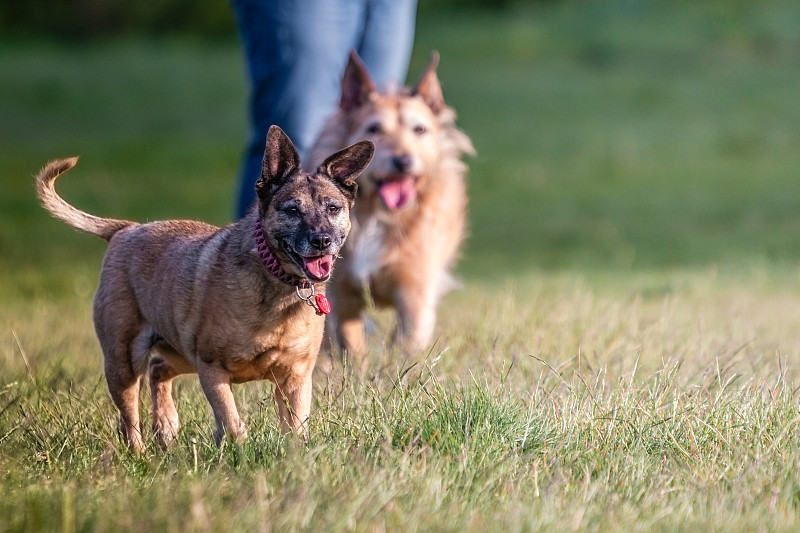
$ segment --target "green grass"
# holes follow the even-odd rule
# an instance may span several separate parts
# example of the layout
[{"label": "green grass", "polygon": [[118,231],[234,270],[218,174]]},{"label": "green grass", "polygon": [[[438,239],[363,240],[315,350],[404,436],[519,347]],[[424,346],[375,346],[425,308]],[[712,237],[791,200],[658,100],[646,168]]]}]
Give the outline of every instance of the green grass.
[{"label": "green grass", "polygon": [[40,41],[4,43],[0,61],[0,391],[0,531],[282,531],[286,530],[559,531],[794,531],[800,515],[798,369],[800,365],[800,231],[800,105],[799,4],[779,0],[764,2],[602,2],[537,5],[494,13],[421,13],[411,77],[416,77],[431,49],[439,49],[445,96],[459,112],[460,123],[475,142],[479,155],[470,160],[471,236],[458,271],[465,286],[445,299],[432,350],[404,358],[385,346],[391,317],[376,315],[369,369],[362,376],[338,365],[330,376],[317,375],[309,442],[280,436],[268,383],[237,386],[237,398],[251,435],[243,445],[213,446],[211,412],[194,378],[178,380],[175,395],[184,426],[174,447],[161,453],[148,434],[149,452],[136,458],[119,441],[89,312],[104,244],[52,220],[36,205],[31,178],[48,159],[80,154],[81,162],[60,185],[65,198],[94,213],[147,220],[190,216],[221,224],[230,218],[236,170],[245,137],[245,86],[237,43],[130,40],[66,48]]}]

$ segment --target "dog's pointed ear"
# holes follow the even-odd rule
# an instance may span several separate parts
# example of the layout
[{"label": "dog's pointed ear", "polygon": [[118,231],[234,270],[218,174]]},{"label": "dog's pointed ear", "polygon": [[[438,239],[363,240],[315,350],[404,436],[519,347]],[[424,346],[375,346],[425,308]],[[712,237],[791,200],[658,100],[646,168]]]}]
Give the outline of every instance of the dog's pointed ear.
[{"label": "dog's pointed ear", "polygon": [[360,141],[328,157],[320,166],[318,172],[326,175],[333,179],[342,191],[352,202],[356,197],[358,186],[355,179],[367,168],[372,159],[375,151],[374,144],[370,141]]},{"label": "dog's pointed ear", "polygon": [[262,197],[273,189],[284,178],[300,169],[300,157],[293,143],[280,127],[273,125],[268,131],[260,178],[256,182],[255,186],[258,196]]},{"label": "dog's pointed ear", "polygon": [[368,101],[371,94],[377,92],[377,88],[368,71],[361,59],[355,51],[351,50],[347,66],[346,66],[342,81],[342,93],[340,103],[340,108],[347,113],[359,107]]},{"label": "dog's pointed ear", "polygon": [[431,56],[428,66],[411,92],[412,96],[420,96],[436,115],[443,110],[445,106],[441,85],[436,72],[439,61],[439,56],[438,52],[434,51]]}]

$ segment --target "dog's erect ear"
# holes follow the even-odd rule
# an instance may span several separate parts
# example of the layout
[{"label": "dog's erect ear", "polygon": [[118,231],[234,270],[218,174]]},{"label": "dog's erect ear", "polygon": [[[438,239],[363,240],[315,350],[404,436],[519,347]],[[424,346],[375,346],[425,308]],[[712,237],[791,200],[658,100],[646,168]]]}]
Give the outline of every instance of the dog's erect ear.
[{"label": "dog's erect ear", "polygon": [[263,158],[261,175],[255,185],[257,194],[261,197],[267,193],[280,183],[281,179],[286,177],[299,169],[300,165],[299,155],[293,143],[280,127],[273,125],[268,131],[264,156]]},{"label": "dog's erect ear", "polygon": [[371,94],[377,92],[377,88],[375,84],[361,59],[355,51],[351,50],[348,63],[345,70],[342,81],[342,93],[340,103],[340,108],[346,112],[352,111],[367,102]]},{"label": "dog's erect ear", "polygon": [[439,61],[439,53],[434,51],[427,67],[417,84],[413,89],[411,94],[414,96],[420,96],[436,115],[443,110],[445,106],[441,85],[436,72]]},{"label": "dog's erect ear", "polygon": [[370,141],[360,141],[328,157],[320,166],[318,172],[328,175],[337,183],[342,191],[352,202],[356,196],[358,187],[355,180],[367,167],[371,161],[375,150],[374,144]]}]

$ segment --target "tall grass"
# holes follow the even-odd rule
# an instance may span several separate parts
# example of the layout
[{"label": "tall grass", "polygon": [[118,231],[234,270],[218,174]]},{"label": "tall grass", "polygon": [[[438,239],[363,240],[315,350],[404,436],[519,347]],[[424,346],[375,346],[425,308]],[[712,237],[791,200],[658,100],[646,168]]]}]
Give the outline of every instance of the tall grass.
[{"label": "tall grass", "polygon": [[[97,530],[142,529],[174,530],[331,529],[527,530],[540,528],[604,530],[793,530],[800,491],[796,470],[800,455],[795,437],[800,421],[796,390],[796,328],[800,320],[794,296],[723,286],[704,276],[694,287],[661,297],[605,295],[584,286],[550,292],[533,284],[520,287],[527,293],[539,293],[535,303],[510,293],[469,288],[447,302],[441,336],[431,352],[405,360],[381,345],[382,334],[375,334],[370,369],[363,376],[337,364],[330,375],[317,374],[309,442],[280,435],[268,384],[249,384],[236,387],[237,400],[250,428],[250,439],[242,445],[214,446],[211,413],[194,378],[181,378],[175,391],[184,428],[173,448],[162,453],[148,432],[148,451],[142,458],[131,455],[117,437],[114,413],[101,376],[99,355],[86,317],[21,324],[14,341],[3,345],[6,380],[0,397],[0,432],[4,495],[0,510],[7,530],[44,530],[60,527]],[[65,316],[70,302],[51,306],[52,315]],[[377,330],[389,324],[379,315]]]},{"label": "tall grass", "polygon": [[286,530],[565,531],[794,531],[800,514],[797,371],[800,366],[800,277],[796,274],[799,138],[797,3],[779,0],[756,3],[571,3],[518,7],[495,13],[448,13],[446,24],[428,11],[421,20],[412,71],[420,69],[431,48],[440,50],[443,88],[479,151],[470,163],[471,235],[459,272],[465,286],[444,300],[434,345],[426,352],[403,356],[385,344],[393,326],[389,315],[372,316],[369,368],[361,374],[340,361],[329,374],[315,374],[314,405],[308,442],[279,434],[270,385],[256,382],[234,389],[251,436],[243,445],[213,445],[211,412],[194,377],[179,378],[175,393],[183,427],[173,448],[161,452],[148,431],[146,454],[134,457],[120,442],[89,315],[103,244],[49,219],[34,201],[31,176],[51,157],[81,155],[80,165],[59,183],[65,198],[94,213],[145,220],[186,216],[223,224],[230,218],[236,167],[245,136],[245,89],[237,44],[133,40],[66,49],[38,42],[7,43],[0,56],[0,325],[0,531],[282,531]]}]

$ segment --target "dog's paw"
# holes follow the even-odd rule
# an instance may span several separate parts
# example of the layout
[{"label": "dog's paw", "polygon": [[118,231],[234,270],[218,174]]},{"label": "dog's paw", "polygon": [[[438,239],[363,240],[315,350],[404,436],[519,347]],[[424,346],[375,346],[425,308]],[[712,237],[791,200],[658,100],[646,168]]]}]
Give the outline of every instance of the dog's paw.
[{"label": "dog's paw", "polygon": [[177,437],[180,426],[180,423],[177,417],[171,418],[166,416],[162,416],[157,419],[153,425],[153,432],[160,446],[164,449],[168,448],[173,443]]},{"label": "dog's paw", "polygon": [[218,427],[213,434],[216,445],[221,445],[224,439],[228,440],[235,443],[240,443],[247,439],[248,435],[248,432],[244,423],[239,421],[235,430],[232,428]]},{"label": "dog's paw", "polygon": [[144,451],[145,445],[143,437],[138,424],[134,427],[127,423],[120,414],[118,429],[123,439],[133,452],[138,455]]}]

